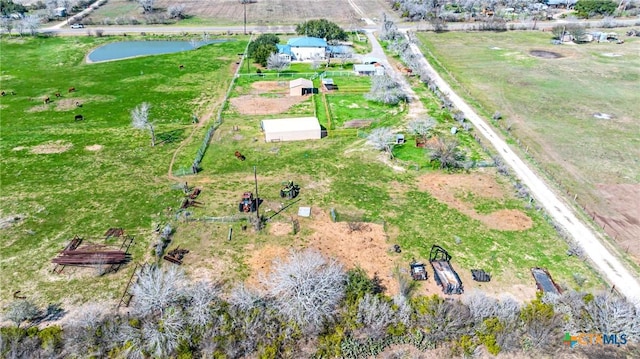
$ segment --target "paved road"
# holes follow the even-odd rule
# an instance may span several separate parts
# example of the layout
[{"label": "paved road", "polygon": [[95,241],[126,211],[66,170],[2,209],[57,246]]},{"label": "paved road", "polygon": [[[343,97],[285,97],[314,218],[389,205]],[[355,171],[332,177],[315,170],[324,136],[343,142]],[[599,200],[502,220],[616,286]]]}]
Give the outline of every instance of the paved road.
[{"label": "paved road", "polygon": [[550,188],[542,179],[533,172],[530,168],[492,129],[462,98],[455,93],[426,60],[416,45],[411,43],[411,50],[419,57],[423,68],[427,70],[435,81],[442,92],[446,94],[455,105],[484,137],[489,140],[505,161],[528,188],[534,197],[545,209],[559,225],[563,227],[580,246],[598,270],[616,289],[630,300],[640,306],[640,284],[635,274],[630,271],[608,248],[603,245],[597,234],[578,219],[573,212]]}]

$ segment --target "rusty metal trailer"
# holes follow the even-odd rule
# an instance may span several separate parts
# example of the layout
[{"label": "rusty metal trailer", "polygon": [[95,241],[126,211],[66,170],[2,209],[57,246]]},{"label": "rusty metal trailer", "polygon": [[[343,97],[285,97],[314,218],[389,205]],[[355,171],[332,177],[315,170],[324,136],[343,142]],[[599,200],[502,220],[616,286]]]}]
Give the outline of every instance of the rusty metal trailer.
[{"label": "rusty metal trailer", "polygon": [[450,262],[451,257],[446,250],[437,245],[433,245],[430,254],[430,262],[434,272],[434,278],[437,284],[441,286],[444,294],[462,294],[464,290],[461,279],[451,265]]}]

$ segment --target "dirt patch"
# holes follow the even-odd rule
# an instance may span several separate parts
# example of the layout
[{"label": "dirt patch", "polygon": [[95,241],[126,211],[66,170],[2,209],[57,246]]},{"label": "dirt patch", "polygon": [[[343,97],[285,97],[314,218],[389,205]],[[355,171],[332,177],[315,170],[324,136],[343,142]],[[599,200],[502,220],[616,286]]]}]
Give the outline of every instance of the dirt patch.
[{"label": "dirt patch", "polygon": [[246,262],[251,271],[252,274],[246,279],[245,284],[250,287],[259,288],[263,288],[261,281],[271,270],[274,260],[280,258],[284,258],[289,254],[289,249],[279,246],[267,245],[252,252]]},{"label": "dirt patch", "polygon": [[[333,223],[327,212],[317,208],[312,208],[312,218],[300,218],[301,229],[311,229],[313,233],[303,239],[298,237],[289,247],[270,245],[254,250],[247,248],[249,255],[246,262],[252,273],[261,273],[268,274],[274,259],[286,257],[291,249],[310,248],[317,250],[327,257],[335,258],[348,269],[359,266],[371,277],[377,274],[390,295],[398,294],[398,287],[396,281],[393,277],[393,271],[397,264],[402,266],[404,262],[398,262],[400,257],[391,251],[391,244],[387,243],[387,236],[382,225],[373,223],[362,223],[358,229],[349,228],[349,224],[345,222]],[[270,233],[276,235],[285,235],[291,233],[291,225],[287,223],[271,223],[269,229]],[[261,287],[259,276],[250,276],[245,283],[250,286]],[[431,289],[430,294],[435,293],[435,289]]]},{"label": "dirt patch", "polygon": [[298,96],[294,97],[284,96],[271,98],[254,95],[245,95],[234,98],[230,100],[231,104],[235,107],[238,112],[245,115],[262,115],[277,114],[285,112],[291,107],[299,103],[306,101],[309,98]]},{"label": "dirt patch", "polygon": [[81,107],[81,102],[77,99],[73,98],[70,98],[66,99],[60,99],[56,101],[55,102],[56,107],[55,108],[56,111],[67,111],[79,107],[78,105],[79,103]]},{"label": "dirt patch", "polygon": [[525,230],[531,228],[533,223],[529,217],[521,211],[513,209],[506,209],[486,214],[481,214],[475,211],[472,199],[468,201],[464,199],[468,197],[474,198],[501,199],[510,197],[507,189],[496,181],[495,173],[483,172],[477,172],[471,175],[465,174],[454,174],[432,173],[421,176],[418,180],[418,189],[429,192],[438,200],[481,222],[491,229],[504,230]]},{"label": "dirt patch", "polygon": [[284,236],[290,234],[292,231],[292,225],[289,223],[277,222],[273,222],[269,224],[268,229],[270,234],[277,236]]},{"label": "dirt patch", "polygon": [[21,151],[27,148],[24,146],[19,146],[14,148],[13,147],[12,151]]},{"label": "dirt patch", "polygon": [[18,214],[14,215],[12,215],[4,217],[5,218],[0,218],[0,229],[3,229],[8,228],[12,226],[17,223],[21,222],[24,218],[24,215]]},{"label": "dirt patch", "polygon": [[550,59],[556,59],[564,57],[562,56],[564,55],[555,52],[543,50],[532,50],[528,53],[533,56],[541,58]]},{"label": "dirt patch", "polygon": [[38,112],[42,112],[48,110],[49,106],[44,104],[42,104],[30,108],[26,110],[26,112],[31,113]]},{"label": "dirt patch", "polygon": [[58,140],[59,141],[51,142],[35,146],[31,148],[31,153],[36,154],[50,154],[61,153],[65,152],[71,148],[72,144],[66,141]]},{"label": "dirt patch", "polygon": [[289,88],[289,81],[258,81],[251,84],[252,88],[258,90],[253,93],[257,93],[278,92],[287,93]]},{"label": "dirt patch", "polygon": [[608,235],[616,240],[622,249],[626,252],[630,254],[636,263],[640,264],[640,242],[636,239],[640,238],[640,185],[636,184],[597,184],[597,195],[604,200],[605,204],[595,211],[598,211],[592,214],[599,225],[603,226]]},{"label": "dirt patch", "polygon": [[85,149],[89,151],[99,151],[104,147],[101,145],[96,144],[94,145],[86,146]]}]

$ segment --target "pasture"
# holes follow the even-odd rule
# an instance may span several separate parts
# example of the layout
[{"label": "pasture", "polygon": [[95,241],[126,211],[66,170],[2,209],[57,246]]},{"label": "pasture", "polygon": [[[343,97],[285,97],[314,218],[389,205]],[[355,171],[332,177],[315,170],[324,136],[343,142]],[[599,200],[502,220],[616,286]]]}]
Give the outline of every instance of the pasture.
[{"label": "pasture", "polygon": [[640,78],[640,38],[624,36],[624,29],[618,29],[618,33],[625,44],[599,43],[552,45],[550,32],[465,33],[419,34],[426,54],[430,53],[438,60],[434,62],[449,81],[488,119],[498,110],[505,118],[495,123],[503,129],[510,127],[514,137],[519,139],[541,168],[572,197],[577,196],[577,204],[586,208],[588,215],[616,241],[619,248],[630,254],[636,263],[640,263],[638,208],[640,201],[640,175],[638,135],[640,128],[638,97],[638,82]]},{"label": "pasture", "polygon": [[[137,238],[133,248],[135,261],[145,261],[154,223],[165,220],[159,216],[165,207],[179,205],[167,173],[171,156],[192,131],[191,114],[203,116],[212,111],[216,100],[223,94],[231,79],[234,55],[243,51],[246,42],[236,41],[202,47],[196,51],[93,64],[84,63],[84,57],[92,48],[119,38],[78,37],[74,38],[32,38],[1,40],[2,90],[16,93],[0,98],[1,124],[1,219],[17,215],[23,219],[0,231],[1,300],[6,301],[15,290],[52,300],[101,299],[115,299],[128,278],[126,273],[96,278],[93,272],[67,270],[61,275],[52,275],[50,260],[75,234],[97,244],[104,244],[103,234],[109,227],[121,227]],[[144,101],[151,103],[150,118],[155,124],[159,144],[151,148],[149,133],[131,128],[130,110]],[[84,121],[74,121],[75,114],[83,114]],[[51,103],[43,104],[44,96],[51,97]],[[68,94],[67,89],[73,86],[77,91]],[[82,108],[76,108],[75,102],[81,102]],[[60,99],[53,95],[61,91]]]},{"label": "pasture", "polygon": [[[391,275],[395,267],[406,269],[411,259],[426,260],[432,243],[447,248],[467,290],[479,288],[495,294],[509,292],[524,300],[534,297],[535,286],[528,269],[536,265],[548,268],[558,283],[575,288],[574,273],[586,279],[583,288],[605,288],[593,270],[579,258],[565,255],[568,245],[559,238],[543,214],[516,197],[511,183],[491,168],[452,173],[430,168],[424,152],[409,142],[395,151],[402,161],[389,162],[353,133],[337,133],[316,141],[265,143],[259,127],[261,118],[312,115],[324,97],[319,93],[275,114],[243,114],[233,100],[250,94],[276,100],[283,97],[278,81],[266,86],[263,78],[241,77],[202,161],[202,171],[193,176],[176,177],[167,172],[174,154],[177,168],[191,160],[231,80],[235,64],[246,43],[241,40],[206,46],[195,51],[87,65],[82,60],[91,48],[116,38],[76,38],[2,39],[2,88],[17,94],[0,98],[2,121],[0,148],[2,218],[24,218],[0,230],[0,282],[2,303],[8,301],[15,289],[40,302],[62,302],[64,307],[93,299],[116,304],[133,269],[131,263],[115,274],[100,276],[91,268],[66,268],[62,275],[53,274],[51,260],[75,234],[98,244],[105,244],[103,234],[109,227],[121,227],[137,238],[132,249],[134,262],[152,261],[156,226],[170,223],[176,230],[169,248],[189,248],[183,266],[194,279],[224,280],[228,287],[245,278],[250,285],[269,269],[271,259],[295,248],[312,247],[343,262],[347,267],[360,266],[373,276],[377,272],[391,293],[398,289]],[[264,230],[256,233],[247,222],[221,222],[219,218],[238,215],[238,203],[244,191],[254,191],[254,165],[257,170],[261,213],[269,219]],[[377,108],[356,93],[366,79],[358,78],[349,92],[328,95],[330,103],[358,104],[332,107],[332,116],[343,118],[384,117],[383,112],[361,113],[363,107]],[[131,128],[130,110],[143,101],[150,102],[160,144],[150,148],[148,133]],[[446,136],[453,121],[429,95],[423,100],[438,123],[435,133]],[[200,206],[177,212],[184,195],[177,185],[184,183],[201,188]],[[282,181],[294,180],[302,188],[298,203],[292,204],[278,195]],[[404,128],[406,113],[394,108],[395,114],[374,125]],[[471,281],[469,269],[482,268],[494,275],[491,283],[481,284]],[[73,122],[77,108],[57,107],[67,99],[82,99],[84,121]],[[44,105],[40,98],[72,86],[78,90]],[[463,136],[459,138],[469,156],[482,156],[478,145]],[[441,293],[431,279],[420,289],[423,294]],[[311,218],[296,216],[300,205],[312,207]],[[340,88],[349,88],[350,77],[335,78]],[[334,207],[340,223],[333,223],[329,214]],[[202,120],[197,125],[190,122],[194,113]],[[233,152],[240,151],[247,159],[241,162]],[[392,245],[399,244],[403,253],[392,252]],[[111,238],[106,244],[120,245]],[[362,227],[348,224],[363,221]]]}]

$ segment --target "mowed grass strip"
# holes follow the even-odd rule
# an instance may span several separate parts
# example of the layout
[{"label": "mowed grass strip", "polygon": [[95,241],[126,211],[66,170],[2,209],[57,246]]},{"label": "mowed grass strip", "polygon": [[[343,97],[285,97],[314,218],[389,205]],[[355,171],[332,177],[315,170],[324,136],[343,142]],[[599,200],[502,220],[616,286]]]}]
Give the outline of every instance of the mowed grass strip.
[{"label": "mowed grass strip", "polygon": [[[93,299],[113,299],[120,295],[128,275],[127,271],[98,278],[89,270],[66,270],[63,275],[51,274],[51,260],[75,234],[92,242],[103,243],[102,235],[109,227],[121,227],[137,238],[132,250],[134,261],[145,261],[150,252],[149,245],[154,224],[167,221],[162,209],[179,204],[180,192],[170,190],[174,183],[166,178],[171,156],[192,130],[191,116],[205,111],[223,95],[232,77],[231,67],[233,55],[243,50],[246,43],[235,41],[206,46],[194,51],[102,63],[86,64],[83,60],[90,50],[102,44],[120,39],[112,38],[77,37],[73,38],[29,38],[1,40],[2,88],[6,91],[14,91],[17,95],[1,97],[0,172],[2,217],[21,214],[25,219],[11,227],[0,230],[0,287],[4,288],[0,300],[8,300],[14,290],[49,300],[61,300],[73,294],[71,301]],[[148,132],[131,128],[130,111],[142,102],[151,103],[150,119],[154,122],[159,144],[152,148]],[[85,121],[74,121],[75,114],[82,114]],[[42,146],[51,153],[33,153]],[[48,95],[53,102],[45,105],[42,99]],[[197,148],[202,141],[199,137],[191,146]],[[69,87],[76,87],[76,92],[66,92]],[[76,101],[82,104],[81,109],[75,106]],[[73,106],[58,106],[69,102]],[[54,97],[58,91],[63,97]]]}]

